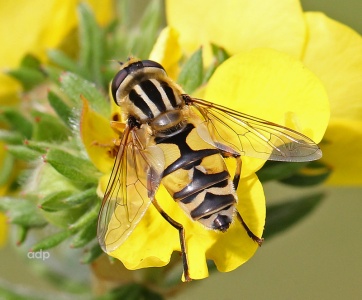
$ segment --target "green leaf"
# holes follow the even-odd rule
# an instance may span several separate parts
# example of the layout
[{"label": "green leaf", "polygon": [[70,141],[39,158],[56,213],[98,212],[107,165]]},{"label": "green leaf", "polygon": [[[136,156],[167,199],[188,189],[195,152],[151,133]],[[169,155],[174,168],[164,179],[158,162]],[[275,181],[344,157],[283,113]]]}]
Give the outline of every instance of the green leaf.
[{"label": "green leaf", "polygon": [[203,69],[202,52],[202,48],[198,49],[185,63],[180,73],[178,78],[178,82],[185,91],[190,94],[198,88],[202,84],[203,76]]},{"label": "green leaf", "polygon": [[35,56],[31,54],[26,54],[22,59],[20,65],[20,66],[25,67],[36,69],[40,69],[41,67],[41,61]]},{"label": "green leaf", "polygon": [[7,148],[10,153],[15,157],[18,159],[26,161],[32,161],[38,158],[42,155],[42,153],[36,150],[34,150],[30,148],[26,145],[8,145]]},{"label": "green leaf", "polygon": [[42,200],[40,207],[42,209],[49,212],[54,212],[69,209],[80,205],[87,204],[91,200],[98,199],[96,192],[96,188],[91,188],[81,192],[76,192],[73,190],[68,190],[62,191],[49,195]]},{"label": "green leaf", "polygon": [[81,192],[74,194],[71,196],[66,198],[64,201],[65,204],[70,206],[74,206],[86,203],[87,202],[92,199],[97,199],[99,198],[96,192],[96,188],[92,187],[93,188],[90,188]]},{"label": "green leaf", "polygon": [[50,149],[44,158],[45,162],[48,162],[56,170],[61,174],[67,178],[79,184],[84,184],[82,185],[91,184],[96,184],[100,175],[99,173],[91,163],[91,162],[82,158],[77,157],[65,151],[57,149]]},{"label": "green leaf", "polygon": [[[13,171],[14,165],[14,157],[8,153],[11,151],[7,152],[6,150],[3,155],[2,160],[0,166],[0,185],[2,188],[5,184],[6,185],[10,178]],[[7,146],[7,150],[9,147],[10,146]]]},{"label": "green leaf", "polygon": [[145,58],[149,57],[149,55],[157,38],[160,29],[162,18],[162,10],[163,12],[162,2],[159,0],[150,1],[141,19],[139,27],[140,27],[138,38],[135,42],[138,46],[137,55],[140,57]]},{"label": "green leaf", "polygon": [[71,127],[72,111],[72,109],[57,95],[53,92],[51,90],[48,94],[48,100],[50,104],[54,110],[63,122],[69,127]]},{"label": "green leaf", "polygon": [[59,142],[67,140],[71,133],[68,127],[67,127],[56,117],[52,115],[38,111],[34,111],[32,114],[35,120],[34,128],[33,133],[33,139],[37,141],[48,141],[53,142],[57,141]]},{"label": "green leaf", "polygon": [[81,72],[79,67],[76,61],[69,57],[63,52],[60,50],[56,49],[52,49],[47,51],[47,54],[51,62],[52,62],[60,67],[61,69],[66,70],[70,72],[78,74]]},{"label": "green leaf", "polygon": [[165,299],[161,295],[153,291],[152,291],[145,286],[137,283],[132,283],[130,284],[121,286],[111,291],[105,295],[96,298],[96,300],[110,300],[117,299],[138,300],[146,299],[149,300],[160,300]]},{"label": "green leaf", "polygon": [[332,172],[332,169],[322,163],[318,161],[316,161],[309,164],[304,168],[301,169],[296,173],[289,177],[281,179],[281,182],[288,185],[296,186],[301,187],[317,185],[323,183],[329,177]]},{"label": "green leaf", "polygon": [[21,83],[25,91],[27,91],[38,85],[45,80],[45,75],[41,72],[37,70],[32,69],[30,68],[22,67],[20,68],[15,70],[11,70],[7,72],[7,74],[16,79]]},{"label": "green leaf", "polygon": [[7,144],[22,144],[23,140],[23,136],[18,132],[15,131],[7,130],[0,129],[0,140],[6,143]]},{"label": "green leaf", "polygon": [[54,65],[46,65],[42,67],[44,71],[47,75],[50,80],[58,86],[60,85],[60,80],[61,76],[64,72],[64,70]]},{"label": "green leaf", "polygon": [[97,219],[96,219],[92,222],[91,222],[79,230],[74,236],[71,241],[71,247],[73,248],[77,248],[85,246],[87,244],[96,238],[97,230]]},{"label": "green leaf", "polygon": [[267,206],[266,216],[267,216],[264,234],[263,235],[264,238],[267,239],[283,231],[288,229],[292,226],[300,221],[318,207],[324,197],[324,193],[317,193],[310,195],[301,197],[294,200],[278,204],[271,205]]},{"label": "green leaf", "polygon": [[100,201],[98,201],[98,202],[80,217],[76,222],[69,226],[69,230],[73,232],[74,232],[78,231],[86,226],[91,223],[97,220],[100,208]]},{"label": "green leaf", "polygon": [[9,108],[2,111],[2,115],[13,131],[18,132],[22,136],[25,138],[30,139],[32,135],[33,127],[32,123],[23,115],[21,113],[14,109]]},{"label": "green leaf", "polygon": [[27,54],[22,60],[19,68],[12,70],[8,71],[7,74],[18,80],[26,91],[29,90],[43,82],[46,78],[46,75],[41,68],[41,64],[39,60],[34,56]]},{"label": "green leaf", "polygon": [[110,106],[105,96],[101,94],[94,84],[73,73],[67,72],[61,76],[61,86],[68,97],[72,100],[73,104],[77,107],[81,107],[81,100],[80,96],[83,95],[89,102],[91,107],[96,111],[106,117],[110,116]]},{"label": "green leaf", "polygon": [[82,257],[81,259],[81,263],[86,264],[92,263],[95,260],[101,255],[104,253],[98,243],[97,243],[91,247]]},{"label": "green leaf", "polygon": [[261,169],[256,173],[258,177],[261,182],[264,182],[272,180],[280,180],[291,176],[296,173],[300,169],[305,167],[310,162],[287,162],[271,161],[267,161]]},{"label": "green leaf", "polygon": [[31,201],[26,199],[7,197],[0,197],[0,210],[6,211],[8,216],[11,223],[19,225],[23,227],[42,227],[47,224],[36,205]]},{"label": "green leaf", "polygon": [[71,232],[69,230],[65,230],[56,233],[44,239],[32,246],[30,252],[36,252],[40,250],[46,250],[54,247],[58,245],[70,236],[71,236]]},{"label": "green leaf", "polygon": [[53,212],[65,209],[69,209],[69,206],[65,205],[64,203],[64,199],[68,197],[73,194],[74,194],[74,191],[68,190],[61,190],[63,191],[56,192],[47,196],[43,198],[39,207],[44,210],[49,212]]},{"label": "green leaf", "polygon": [[100,88],[105,84],[104,79],[102,75],[102,65],[105,60],[104,52],[105,40],[104,34],[102,29],[97,23],[94,15],[92,11],[86,4],[83,3],[79,5],[78,11],[80,22],[79,31],[80,29],[80,52],[79,56],[81,68],[87,72],[81,73],[84,77],[95,82]]},{"label": "green leaf", "polygon": [[16,237],[17,235],[16,243],[18,246],[22,244],[25,240],[29,231],[29,228],[27,227],[19,226],[17,227],[18,231],[17,229],[17,233]]},{"label": "green leaf", "polygon": [[24,289],[24,286],[19,284],[19,286],[14,285],[12,284],[8,284],[5,280],[1,280],[0,283],[0,291],[1,299],[12,300],[45,300],[49,299],[48,296],[42,296],[38,294],[34,293],[29,293],[29,289]]}]

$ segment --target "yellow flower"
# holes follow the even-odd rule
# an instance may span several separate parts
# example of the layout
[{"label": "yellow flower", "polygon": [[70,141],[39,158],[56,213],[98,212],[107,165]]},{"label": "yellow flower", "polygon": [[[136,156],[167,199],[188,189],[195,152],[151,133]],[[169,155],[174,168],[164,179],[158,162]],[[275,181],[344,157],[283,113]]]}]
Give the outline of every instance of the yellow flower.
[{"label": "yellow flower", "polygon": [[[0,63],[1,73],[8,69],[18,67],[21,60],[26,54],[30,53],[34,55],[44,62],[46,59],[46,50],[58,47],[72,30],[77,26],[77,12],[76,8],[80,1],[76,0],[65,0],[67,1],[53,0],[45,1],[37,0],[31,1],[21,0],[9,2],[10,1],[0,0],[0,41],[2,41],[2,46],[0,50]],[[15,102],[18,97],[20,86],[15,80],[4,74],[0,74],[0,104],[11,104]],[[113,16],[114,11],[112,0],[101,1],[89,0],[87,2],[93,9],[100,24],[106,24]]]},{"label": "yellow flower", "polygon": [[[229,59],[216,70],[207,87],[206,98],[238,110],[265,118],[278,123],[285,124],[302,132],[317,141],[321,140],[329,118],[328,102],[326,94],[318,79],[299,62],[288,56],[272,50],[261,49],[254,51],[241,53]],[[199,279],[208,276],[207,259],[213,260],[220,271],[231,271],[250,259],[258,247],[248,236],[241,224],[235,220],[226,234],[207,230],[198,223],[191,221],[161,185],[156,197],[166,213],[184,226],[190,267],[190,278]],[[164,266],[169,263],[172,251],[180,251],[179,236],[177,230],[167,223],[152,205],[124,244],[110,254],[122,261],[127,268],[134,269],[155,266]],[[242,178],[238,190],[238,210],[255,235],[262,236],[265,218],[265,200],[262,186],[255,174],[265,161],[244,157],[243,162]],[[107,150],[104,145],[111,145],[116,135],[109,132],[109,125],[106,119],[90,109],[85,101],[81,121],[81,135],[90,158],[103,173],[105,169],[109,168],[108,172],[100,179],[99,189],[103,194],[109,179],[110,167],[104,168],[102,164],[109,166],[109,158],[106,154]],[[176,46],[171,29],[156,44],[153,54],[167,60],[167,57],[157,52],[156,48],[162,52],[169,47]],[[235,169],[232,160],[228,165],[232,175]]]},{"label": "yellow flower", "polygon": [[362,37],[356,32],[344,25],[331,19],[320,13],[305,13],[309,32],[308,41],[303,61],[323,82],[328,92],[331,108],[331,119],[321,147],[323,152],[323,161],[332,167],[333,171],[328,181],[329,184],[338,185],[362,185],[362,179],[362,146],[361,142],[362,136]]},{"label": "yellow flower", "polygon": [[329,18],[320,13],[303,13],[299,1],[281,0],[265,2],[261,0],[191,1],[166,0],[166,10],[168,25],[178,32],[181,46],[185,53],[189,54],[202,45],[207,47],[211,42],[225,48],[230,54],[261,47],[272,48],[290,55],[300,60],[321,79],[326,88],[330,99],[331,111],[331,119],[322,148],[324,156],[322,160],[334,169],[328,183],[338,185],[362,185],[362,176],[359,171],[362,166],[362,156],[361,147],[359,142],[362,136],[361,116],[362,104],[362,37],[348,27]]}]

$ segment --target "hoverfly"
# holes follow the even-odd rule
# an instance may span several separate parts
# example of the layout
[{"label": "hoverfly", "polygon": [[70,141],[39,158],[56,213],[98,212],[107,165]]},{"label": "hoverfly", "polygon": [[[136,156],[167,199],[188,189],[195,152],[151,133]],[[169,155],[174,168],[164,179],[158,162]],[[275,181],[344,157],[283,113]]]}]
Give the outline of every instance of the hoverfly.
[{"label": "hoverfly", "polygon": [[[130,59],[121,68],[114,78],[111,85],[112,96],[127,120],[120,140],[119,149],[107,188],[103,199],[98,222],[98,239],[104,252],[110,252],[118,248],[128,237],[140,221],[151,203],[168,222],[179,231],[185,281],[190,280],[184,227],[165,213],[154,196],[161,182],[172,197],[193,221],[197,221],[209,229],[226,232],[235,216],[238,219],[250,237],[260,245],[264,239],[253,234],[236,209],[237,197],[236,191],[238,186],[241,170],[241,156],[245,155],[270,160],[301,162],[315,160],[321,157],[321,150],[311,139],[291,129],[257,118],[199,99],[192,98],[168,77],[163,67],[155,61]],[[223,160],[228,157],[233,157],[237,161],[234,178],[229,173]]]}]

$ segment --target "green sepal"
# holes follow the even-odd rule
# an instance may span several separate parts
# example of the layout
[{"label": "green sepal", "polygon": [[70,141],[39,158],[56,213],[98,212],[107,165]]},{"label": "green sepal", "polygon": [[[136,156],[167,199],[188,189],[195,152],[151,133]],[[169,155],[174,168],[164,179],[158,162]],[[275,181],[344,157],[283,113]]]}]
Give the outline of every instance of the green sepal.
[{"label": "green sepal", "polygon": [[68,152],[62,150],[56,149],[50,149],[44,158],[44,161],[48,163],[56,170],[61,174],[67,178],[79,184],[85,185],[90,184],[97,184],[98,179],[100,175],[96,168],[92,165],[90,161],[73,155]]},{"label": "green sepal", "polygon": [[227,59],[231,56],[226,52],[224,48],[220,47],[215,44],[211,44],[213,56],[213,60],[209,67],[205,70],[202,82],[203,84],[208,82],[211,77],[215,71],[217,67]]},{"label": "green sepal", "polygon": [[296,173],[299,170],[309,164],[309,162],[290,162],[270,161],[266,161],[266,162],[262,168],[256,173],[258,177],[261,182],[266,182],[272,180],[281,180],[285,178],[289,177]]},{"label": "green sepal", "polygon": [[58,232],[44,239],[32,246],[30,252],[36,252],[40,250],[46,250],[54,247],[58,245],[65,240],[70,236],[71,236],[71,232],[68,230],[64,230],[59,232]]},{"label": "green sepal", "polygon": [[293,186],[301,187],[317,185],[323,183],[329,177],[332,172],[332,169],[322,163],[318,161],[316,161],[309,164],[304,168],[302,168],[296,173],[289,177],[280,180],[282,183]]},{"label": "green sepal", "polygon": [[203,78],[203,67],[202,52],[202,48],[201,48],[194,53],[185,63],[180,73],[177,81],[183,88],[186,92],[190,94],[198,88],[202,84]]},{"label": "green sepal", "polygon": [[20,133],[15,131],[9,130],[0,129],[0,140],[6,143],[7,144],[22,144],[24,138],[23,137]]},{"label": "green sepal", "polygon": [[59,117],[64,123],[66,125],[70,128],[71,126],[72,113],[72,109],[56,94],[54,92],[50,91],[48,94],[48,100],[51,106],[57,114]]},{"label": "green sepal", "polygon": [[31,199],[27,199],[7,197],[0,197],[0,210],[6,211],[10,221],[13,224],[28,228],[33,227],[44,227],[47,223],[41,214],[40,214],[38,209]]},{"label": "green sepal", "polygon": [[33,130],[33,126],[30,120],[29,120],[22,114],[16,110],[15,109],[7,108],[2,111],[2,115],[4,119],[9,125],[11,130],[20,133],[23,138],[30,139],[32,135]]},{"label": "green sepal", "polygon": [[266,221],[265,230],[263,236],[266,240],[271,237],[278,233],[288,229],[308,215],[314,210],[315,210],[325,196],[324,193],[317,193],[309,195],[300,197],[292,201],[285,202],[271,205],[267,206],[266,214],[267,218]]},{"label": "green sepal", "polygon": [[40,157],[43,153],[41,152],[30,148],[26,145],[7,145],[7,148],[10,153],[15,157],[18,159],[26,161],[32,161]]},{"label": "green sepal", "polygon": [[85,252],[80,261],[81,261],[82,264],[89,264],[91,263],[104,253],[99,244],[97,243]]},{"label": "green sepal", "polygon": [[105,96],[101,94],[94,84],[75,74],[69,72],[65,72],[61,77],[61,86],[63,90],[76,107],[81,107],[81,95],[85,97],[89,102],[92,109],[106,117],[109,117],[110,111],[110,106]]},{"label": "green sepal", "polygon": [[71,133],[68,127],[67,127],[55,116],[45,113],[37,111],[34,111],[32,114],[35,120],[34,128],[33,133],[32,139],[36,141],[46,141],[55,142],[55,141],[59,142],[67,140]]},{"label": "green sepal", "polygon": [[75,222],[69,226],[69,230],[73,232],[76,232],[80,230],[86,226],[90,223],[97,220],[100,208],[100,201],[97,201],[95,205],[92,207],[86,212]]},{"label": "green sepal", "polygon": [[77,232],[74,236],[71,241],[71,247],[74,248],[79,248],[84,246],[96,238],[97,230],[97,220],[95,220],[86,225]]}]

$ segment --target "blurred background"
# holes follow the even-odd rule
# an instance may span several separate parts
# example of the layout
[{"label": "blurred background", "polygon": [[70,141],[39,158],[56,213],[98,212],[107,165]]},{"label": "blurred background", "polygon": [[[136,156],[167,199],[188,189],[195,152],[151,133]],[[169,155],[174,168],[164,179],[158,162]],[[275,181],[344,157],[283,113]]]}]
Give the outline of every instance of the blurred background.
[{"label": "blurred background", "polygon": [[[170,299],[176,300],[187,299],[191,300],[202,299],[214,300],[243,299],[362,299],[362,241],[361,237],[362,213],[362,188],[354,188],[318,187],[328,194],[315,211],[292,228],[265,242],[249,262],[230,273],[215,273],[207,279],[189,284],[182,293]],[[37,275],[42,263],[38,258],[36,264],[24,254],[18,255],[11,239],[0,251],[0,281],[7,281],[17,286],[21,285],[24,290],[28,288],[46,290],[55,299],[64,299],[49,282]],[[304,10],[325,12],[328,16],[345,24],[362,34],[362,0],[321,0],[317,1],[309,0],[301,0]],[[283,195],[287,198],[295,191],[281,185],[272,183],[265,186],[266,199],[269,203],[273,203]],[[69,276],[75,280],[82,277],[89,272],[88,268],[69,258],[70,272]],[[52,259],[60,249],[56,250],[52,249],[47,263],[57,264]]]}]

